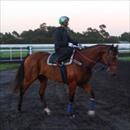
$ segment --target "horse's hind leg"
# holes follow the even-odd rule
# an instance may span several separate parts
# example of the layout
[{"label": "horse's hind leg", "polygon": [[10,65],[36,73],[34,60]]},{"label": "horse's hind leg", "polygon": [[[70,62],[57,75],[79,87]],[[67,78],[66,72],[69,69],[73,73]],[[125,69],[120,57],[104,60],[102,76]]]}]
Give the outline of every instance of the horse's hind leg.
[{"label": "horse's hind leg", "polygon": [[44,107],[44,111],[49,115],[50,114],[50,110],[47,105],[45,98],[45,92],[47,85],[47,80],[49,80],[45,77],[41,75],[39,76],[38,77],[38,78],[40,82],[40,86],[39,93],[40,99]]},{"label": "horse's hind leg", "polygon": [[89,84],[84,84],[83,87],[86,92],[90,93],[91,97],[90,98],[89,109],[88,114],[90,115],[94,115],[95,113],[96,102],[95,101],[95,94],[93,90],[91,85]]},{"label": "horse's hind leg", "polygon": [[25,77],[24,78],[22,85],[20,87],[20,93],[18,105],[18,111],[21,111],[23,100],[23,96],[26,91],[36,78],[29,77],[31,78],[27,77],[29,78]]}]

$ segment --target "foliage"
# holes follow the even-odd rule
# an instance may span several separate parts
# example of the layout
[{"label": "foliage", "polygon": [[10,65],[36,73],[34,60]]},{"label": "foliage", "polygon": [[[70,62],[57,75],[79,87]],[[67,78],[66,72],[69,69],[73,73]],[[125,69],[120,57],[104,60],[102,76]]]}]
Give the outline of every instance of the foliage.
[{"label": "foliage", "polygon": [[130,42],[130,31],[129,33],[127,32],[123,32],[125,33],[121,34],[120,40],[122,41],[126,41]]},{"label": "foliage", "polygon": [[[43,24],[40,24],[39,28],[38,28],[34,30],[23,31],[21,34],[19,34],[15,31],[14,31],[11,33],[4,33],[6,34],[0,33],[0,43],[5,44],[13,44],[20,43],[18,44],[25,43],[35,43],[33,44],[40,43],[53,43],[53,33],[56,27],[52,26],[47,26],[46,23],[41,23]],[[102,24],[100,26],[99,24],[99,29],[91,28],[92,27],[87,28],[87,30],[81,33],[79,32],[74,32],[73,30],[69,30],[69,33],[73,39],[77,40],[80,43],[116,43],[120,41],[118,40],[126,41],[130,41],[130,33],[123,33],[120,37],[114,36],[110,36],[110,35],[106,30],[106,25]]]}]

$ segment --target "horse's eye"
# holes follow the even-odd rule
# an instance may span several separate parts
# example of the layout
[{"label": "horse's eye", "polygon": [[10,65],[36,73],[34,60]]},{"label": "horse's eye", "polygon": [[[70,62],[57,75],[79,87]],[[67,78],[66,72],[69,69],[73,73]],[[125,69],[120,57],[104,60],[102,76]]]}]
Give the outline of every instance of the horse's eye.
[{"label": "horse's eye", "polygon": [[117,60],[118,56],[114,56],[113,58],[112,56],[112,60]]},{"label": "horse's eye", "polygon": [[116,57],[111,58],[114,60],[116,60]]},{"label": "horse's eye", "polygon": [[116,55],[117,60],[118,59],[118,55]]}]

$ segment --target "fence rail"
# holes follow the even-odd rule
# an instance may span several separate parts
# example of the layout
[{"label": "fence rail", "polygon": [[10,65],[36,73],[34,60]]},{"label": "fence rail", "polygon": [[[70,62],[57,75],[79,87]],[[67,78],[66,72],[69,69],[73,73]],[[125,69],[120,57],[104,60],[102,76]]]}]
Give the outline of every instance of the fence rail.
[{"label": "fence rail", "polygon": [[[20,44],[22,45],[18,44],[3,44],[1,45],[0,46],[0,63],[14,63],[23,61],[23,60],[25,57],[26,56],[38,51],[46,51],[51,53],[54,52],[54,45],[52,44]],[[130,53],[130,42],[128,45],[128,43],[126,44],[118,44],[119,46],[119,52],[122,53]],[[84,46],[90,46],[95,45],[97,44],[81,44]]]}]

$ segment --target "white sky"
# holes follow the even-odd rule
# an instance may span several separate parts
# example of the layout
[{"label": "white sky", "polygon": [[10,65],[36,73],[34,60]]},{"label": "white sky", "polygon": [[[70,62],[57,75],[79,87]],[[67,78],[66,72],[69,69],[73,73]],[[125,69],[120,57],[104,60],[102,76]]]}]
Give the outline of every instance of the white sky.
[{"label": "white sky", "polygon": [[2,0],[0,5],[1,7],[1,17],[0,22],[1,26],[0,31],[4,33],[5,32],[11,32],[15,30],[19,33],[20,33],[25,30],[34,29],[38,28],[40,24],[44,22],[51,26],[59,26],[58,22],[58,18],[61,16],[65,15],[69,17],[70,17],[70,21],[69,26],[72,29],[76,32],[79,32],[86,31],[88,27],[96,28],[98,29],[99,24],[105,24],[107,27],[106,31],[107,30],[110,34],[111,35],[120,35],[121,33],[130,31],[130,1],[126,0],[108,1],[102,1],[104,0],[98,1],[94,0],[90,1],[86,0],[87,1],[70,1],[59,1],[51,0],[53,1],[33,0],[34,1],[28,0],[27,1],[21,0],[22,1],[14,0],[16,1],[10,0]]}]

